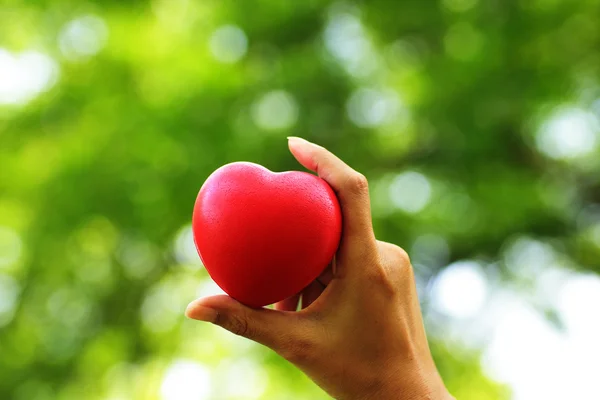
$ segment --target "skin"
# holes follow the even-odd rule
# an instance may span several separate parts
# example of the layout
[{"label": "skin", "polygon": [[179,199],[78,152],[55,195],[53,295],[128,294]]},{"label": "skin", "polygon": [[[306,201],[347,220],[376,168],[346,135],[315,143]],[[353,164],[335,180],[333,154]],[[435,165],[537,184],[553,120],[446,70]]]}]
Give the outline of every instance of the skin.
[{"label": "skin", "polygon": [[290,151],[303,166],[316,173],[331,185],[339,199],[343,217],[343,229],[341,243],[333,263],[322,275],[299,294],[276,304],[274,309],[251,309],[225,295],[203,298],[190,303],[185,313],[189,318],[213,323],[229,331],[267,346],[295,365],[331,396],[339,400],[411,400],[415,399],[442,400],[453,399],[445,387],[433,361],[425,333],[412,267],[407,253],[396,245],[376,240],[372,226],[368,186],[367,179],[324,148],[293,136],[289,141]]}]

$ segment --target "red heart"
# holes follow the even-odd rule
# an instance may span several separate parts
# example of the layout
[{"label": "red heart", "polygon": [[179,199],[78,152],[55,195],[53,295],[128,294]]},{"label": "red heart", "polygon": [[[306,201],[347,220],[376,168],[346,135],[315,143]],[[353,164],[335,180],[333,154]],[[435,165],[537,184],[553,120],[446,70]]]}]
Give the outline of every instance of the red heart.
[{"label": "red heart", "polygon": [[204,183],[196,199],[193,216],[193,230],[196,247],[207,270],[215,282],[232,297],[249,306],[258,307],[274,303],[298,293],[319,276],[332,259],[337,249],[341,233],[341,213],[339,203],[332,189],[323,179],[308,173],[295,171],[274,173],[259,165],[246,162],[235,162],[217,169]]}]

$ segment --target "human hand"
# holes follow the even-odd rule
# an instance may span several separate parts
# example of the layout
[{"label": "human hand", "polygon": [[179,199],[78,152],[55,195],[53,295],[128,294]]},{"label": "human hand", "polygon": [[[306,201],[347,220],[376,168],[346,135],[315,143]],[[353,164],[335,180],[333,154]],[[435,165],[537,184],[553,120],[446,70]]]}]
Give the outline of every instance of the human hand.
[{"label": "human hand", "polygon": [[342,209],[343,227],[341,243],[332,266],[302,292],[302,309],[296,313],[300,294],[276,304],[274,309],[251,309],[225,295],[203,298],[190,303],[185,313],[190,318],[210,322],[269,347],[299,368],[331,396],[339,400],[411,400],[415,399],[442,400],[452,399],[441,380],[430,353],[425,332],[410,260],[405,251],[395,245],[376,240],[372,227],[367,180],[326,149],[299,138],[289,138],[290,151],[301,164],[327,181],[337,194]]}]

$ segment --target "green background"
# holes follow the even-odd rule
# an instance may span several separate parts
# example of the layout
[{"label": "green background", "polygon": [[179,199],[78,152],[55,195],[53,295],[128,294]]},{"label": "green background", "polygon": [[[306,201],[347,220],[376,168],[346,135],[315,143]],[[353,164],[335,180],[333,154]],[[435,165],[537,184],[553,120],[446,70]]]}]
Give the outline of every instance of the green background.
[{"label": "green background", "polygon": [[598,1],[529,0],[500,2],[483,0],[326,2],[177,0],[133,1],[4,0],[0,2],[0,398],[20,400],[55,399],[327,399],[326,395],[285,361],[268,350],[210,326],[183,319],[183,312],[189,300],[215,291],[191,246],[189,226],[195,195],[208,174],[225,163],[242,160],[259,163],[274,171],[302,169],[287,151],[286,135],[300,136],[325,146],[369,178],[377,237],[406,247],[414,262],[433,352],[448,387],[460,400],[511,399],[511,384],[484,372],[481,360],[487,341],[456,340],[455,327],[472,331],[483,325],[477,315],[457,321],[435,308],[435,282],[443,268],[463,259],[477,262],[489,288],[511,288],[558,331],[565,330],[562,315],[532,289],[548,264],[525,276],[507,262],[506,249],[537,242],[543,254],[552,253],[564,272],[593,278],[600,269],[600,156],[598,125],[600,110],[600,7]]}]

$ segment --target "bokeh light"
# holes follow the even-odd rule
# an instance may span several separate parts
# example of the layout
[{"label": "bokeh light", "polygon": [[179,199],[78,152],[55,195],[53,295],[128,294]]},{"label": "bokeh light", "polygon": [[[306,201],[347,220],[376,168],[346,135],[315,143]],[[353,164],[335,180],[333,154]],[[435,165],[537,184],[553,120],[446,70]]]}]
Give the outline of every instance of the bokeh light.
[{"label": "bokeh light", "polygon": [[59,47],[61,52],[64,57],[71,61],[82,61],[98,53],[103,48],[108,37],[108,29],[104,21],[97,16],[87,15],[75,19],[67,23],[62,29],[59,35],[58,40]]},{"label": "bokeh light", "polygon": [[417,213],[424,209],[429,202],[432,194],[432,188],[427,177],[420,173],[412,171],[408,171],[402,173],[395,177],[390,186],[389,191],[390,200],[394,206],[408,213]]},{"label": "bokeh light", "polygon": [[334,7],[330,12],[330,16],[323,35],[326,48],[348,73],[357,77],[365,77],[374,72],[378,65],[378,57],[366,33],[363,25],[357,16],[347,10],[342,11],[338,10]]},{"label": "bokeh light", "polygon": [[238,399],[242,398],[250,400],[259,400],[264,398],[268,377],[260,364],[249,360],[241,360],[233,361],[225,361],[219,364],[215,372],[215,379],[219,388],[219,397],[225,399]]},{"label": "bokeh light", "polygon": [[477,57],[483,48],[483,35],[468,23],[460,22],[450,27],[444,39],[445,47],[449,55],[456,59],[463,61],[468,61]]},{"label": "bokeh light", "polygon": [[232,25],[224,25],[215,30],[210,39],[210,49],[213,56],[220,62],[228,64],[234,63],[243,58],[247,51],[248,45],[248,40],[243,30],[236,26]]},{"label": "bokeh light", "polygon": [[432,306],[441,313],[453,318],[467,318],[476,316],[484,307],[488,293],[488,282],[481,266],[477,262],[462,261],[451,264],[436,278],[431,290]]},{"label": "bokeh light", "polygon": [[400,101],[396,93],[390,90],[384,91],[366,88],[361,88],[352,94],[347,103],[347,112],[350,119],[359,127],[370,128],[376,127],[391,121],[398,115],[400,107]]},{"label": "bokeh light", "polygon": [[7,275],[0,274],[0,327],[7,325],[13,319],[21,288],[15,279]]},{"label": "bokeh light", "polygon": [[192,228],[191,224],[187,224],[180,229],[175,238],[174,245],[174,253],[176,259],[179,263],[187,266],[193,269],[198,269],[202,266],[202,262],[198,254],[194,241]]},{"label": "bokeh light", "polygon": [[275,90],[264,94],[252,105],[252,117],[256,125],[262,129],[272,131],[285,130],[291,128],[297,121],[299,113],[297,102],[291,94],[282,90]]},{"label": "bokeh light", "polygon": [[187,360],[176,360],[168,369],[163,379],[161,387],[162,400],[206,400],[210,398],[211,388],[211,379],[210,370],[198,362]]},{"label": "bokeh light", "polygon": [[19,260],[22,252],[22,241],[17,232],[7,227],[0,226],[0,270],[10,266]]},{"label": "bokeh light", "polygon": [[19,53],[13,53],[0,47],[0,105],[5,104],[22,104],[26,103],[34,98],[39,94],[49,89],[55,82],[58,76],[58,67],[55,61],[47,55],[37,51],[30,50]]},{"label": "bokeh light", "polygon": [[559,298],[558,307],[561,318],[565,325],[565,330],[559,330],[547,321],[531,306],[517,296],[513,296],[511,301],[504,300],[502,313],[496,315],[497,321],[484,357],[484,365],[491,375],[511,385],[514,399],[525,399],[536,398],[559,399],[574,395],[584,398],[594,398],[600,394],[597,386],[593,382],[594,366],[600,351],[600,347],[597,342],[599,327],[597,320],[589,317],[595,312],[594,301],[599,292],[600,280],[597,276],[572,275],[566,279],[562,278],[561,287],[553,294]]},{"label": "bokeh light", "polygon": [[566,108],[558,111],[550,117],[544,123],[538,132],[536,138],[536,143],[539,150],[546,155],[555,159],[572,159],[589,155],[594,153],[600,145],[600,125],[594,115],[581,109],[573,108]]}]

